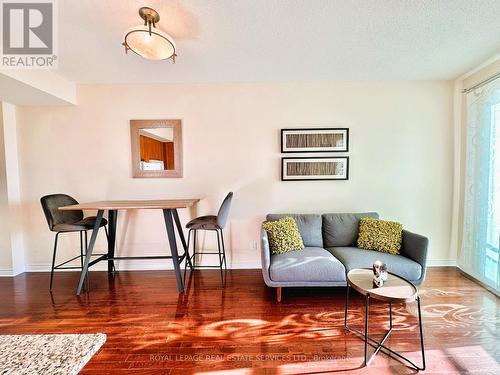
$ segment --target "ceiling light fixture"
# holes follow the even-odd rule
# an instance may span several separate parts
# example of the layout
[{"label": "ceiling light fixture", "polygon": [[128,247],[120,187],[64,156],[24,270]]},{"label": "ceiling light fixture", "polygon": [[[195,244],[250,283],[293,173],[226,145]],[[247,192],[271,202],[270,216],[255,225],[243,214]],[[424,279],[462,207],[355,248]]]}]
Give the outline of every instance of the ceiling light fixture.
[{"label": "ceiling light fixture", "polygon": [[147,59],[154,60],[160,60],[171,59],[175,64],[176,52],[176,46],[171,36],[156,27],[156,25],[159,21],[160,17],[157,11],[148,7],[140,7],[139,14],[144,21],[144,25],[135,26],[128,29],[125,34],[123,44],[126,53],[130,50]]}]

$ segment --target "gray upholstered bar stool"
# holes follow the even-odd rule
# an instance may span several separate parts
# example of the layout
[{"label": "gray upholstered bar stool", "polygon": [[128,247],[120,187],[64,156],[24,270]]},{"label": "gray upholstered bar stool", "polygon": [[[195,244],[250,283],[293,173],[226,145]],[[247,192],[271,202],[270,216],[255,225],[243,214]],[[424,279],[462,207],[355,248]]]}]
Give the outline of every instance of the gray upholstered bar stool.
[{"label": "gray upholstered bar stool", "polygon": [[[213,265],[197,266],[200,268],[220,268],[222,285],[224,284],[223,269],[227,270],[227,268],[223,230],[226,225],[228,218],[233,194],[231,191],[225,198],[216,216],[214,215],[204,216],[196,218],[189,222],[186,226],[189,231],[188,236],[187,255],[192,261],[193,269],[196,269],[196,245],[197,231],[201,230],[208,231],[215,231],[217,235],[218,252],[200,252],[200,254],[219,255],[219,266]],[[192,231],[193,233],[193,255],[189,255],[189,247]],[[187,261],[186,260],[184,276],[186,272]]]},{"label": "gray upholstered bar stool", "polygon": [[[84,258],[87,248],[87,231],[93,229],[96,220],[96,216],[84,217],[83,211],[62,211],[58,209],[60,207],[77,204],[79,203],[69,195],[61,194],[53,194],[42,197],[40,201],[50,230],[56,233],[55,237],[52,261],[50,281],[50,291],[52,289],[54,270],[59,269],[82,269]],[[75,232],[80,232],[80,255],[74,257],[62,263],[55,265],[57,247],[59,234],[64,233],[72,233]],[[62,267],[71,261],[80,258],[81,267],[70,266]],[[103,218],[99,227],[104,227],[107,236],[107,232],[106,227],[107,221]],[[85,254],[84,249],[83,242],[85,242]],[[92,254],[95,255],[102,255],[100,254]]]}]

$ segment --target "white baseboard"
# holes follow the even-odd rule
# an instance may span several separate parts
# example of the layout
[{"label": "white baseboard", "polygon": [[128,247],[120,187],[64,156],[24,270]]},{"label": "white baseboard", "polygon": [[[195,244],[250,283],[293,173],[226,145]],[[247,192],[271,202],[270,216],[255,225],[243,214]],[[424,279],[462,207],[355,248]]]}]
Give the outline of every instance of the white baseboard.
[{"label": "white baseboard", "polygon": [[11,277],[15,276],[13,270],[11,269],[0,269],[0,277]]},{"label": "white baseboard", "polygon": [[439,260],[428,260],[428,267],[457,267],[457,261],[453,259],[443,259]]},{"label": "white baseboard", "polygon": [[19,275],[25,272],[25,270],[24,269],[20,270],[4,269],[2,270],[0,270],[0,277],[11,277]]},{"label": "white baseboard", "polygon": [[[174,270],[170,260],[165,260],[166,264],[153,263],[147,260],[123,260],[121,261],[116,261],[115,264],[118,270],[127,271],[143,271],[166,270]],[[428,267],[456,267],[457,263],[456,260],[448,259],[440,259],[436,260],[428,260]],[[228,268],[233,269],[259,269],[261,268],[260,264],[256,264],[253,262],[248,262],[232,263],[228,262]],[[26,266],[26,272],[50,272],[50,264],[32,264]],[[106,263],[102,262],[91,267],[91,271],[106,271],[107,267]],[[12,270],[0,270],[0,276],[14,276]],[[78,270],[59,270],[56,272],[73,271],[80,271]]]},{"label": "white baseboard", "polygon": [[[124,260],[120,261],[116,261],[115,265],[118,270],[127,271],[143,271],[166,270],[173,270],[173,266],[170,260],[164,260],[170,263],[164,264],[164,265],[145,260],[141,261],[133,260]],[[259,269],[261,268],[260,264],[250,263],[232,263],[228,262],[228,269]],[[50,264],[32,264],[26,266],[26,272],[50,272],[51,266]],[[107,271],[107,264],[104,262],[91,266],[90,271]],[[57,272],[79,271],[77,268],[72,270],[57,270]]]},{"label": "white baseboard", "polygon": [[25,272],[25,270],[24,269],[20,270],[6,269],[0,269],[0,277],[12,277],[16,276]]},{"label": "white baseboard", "polygon": [[[131,264],[131,261],[122,261],[120,262],[115,262],[117,269],[122,270],[160,270],[173,269],[173,267],[164,266],[156,264],[149,264],[145,263]],[[51,268],[50,264],[32,264],[26,266],[26,272],[50,272]],[[90,267],[90,271],[107,271],[107,264],[103,262]],[[55,272],[79,272],[79,269],[72,269],[68,270],[60,269]],[[73,265],[77,267],[77,264]]]}]

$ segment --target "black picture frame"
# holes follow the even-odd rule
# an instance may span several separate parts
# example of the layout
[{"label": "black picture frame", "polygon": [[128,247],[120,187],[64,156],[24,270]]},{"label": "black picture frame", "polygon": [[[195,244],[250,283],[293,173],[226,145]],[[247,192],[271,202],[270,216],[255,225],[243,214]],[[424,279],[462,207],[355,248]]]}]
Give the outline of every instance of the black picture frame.
[{"label": "black picture frame", "polygon": [[[281,181],[340,181],[344,181],[349,180],[349,171],[350,161],[349,156],[337,156],[325,157],[327,156],[315,157],[311,156],[307,157],[303,157],[297,156],[299,157],[281,157]],[[322,177],[314,178],[286,178],[285,173],[285,165],[286,161],[291,160],[310,160],[312,159],[320,160],[333,159],[341,159],[345,160],[345,165],[346,171],[344,176],[340,178],[326,178]]]},{"label": "black picture frame", "polygon": [[[280,137],[281,153],[320,153],[343,152],[349,152],[349,128],[284,128],[280,130]],[[284,137],[286,133],[290,133],[297,132],[297,133],[304,132],[309,132],[312,131],[317,131],[321,134],[321,131],[332,131],[345,132],[345,147],[341,149],[320,149],[320,150],[312,148],[309,150],[303,148],[299,150],[290,150],[285,148]]]}]

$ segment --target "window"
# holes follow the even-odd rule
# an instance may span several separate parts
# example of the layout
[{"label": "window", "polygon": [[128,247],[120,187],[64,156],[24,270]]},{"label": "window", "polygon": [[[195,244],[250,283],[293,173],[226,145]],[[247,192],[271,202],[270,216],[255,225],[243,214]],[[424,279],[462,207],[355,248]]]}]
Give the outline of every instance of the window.
[{"label": "window", "polygon": [[487,240],[484,255],[485,256],[484,273],[485,277],[492,283],[496,281],[499,270],[499,253],[500,231],[500,103],[492,106],[491,119],[491,125],[490,129],[491,133],[490,160],[489,198],[488,211]]},{"label": "window", "polygon": [[499,262],[500,228],[500,79],[496,79],[467,94],[466,159],[464,189],[464,215],[462,245],[458,262],[462,269],[500,294],[500,269]]}]

